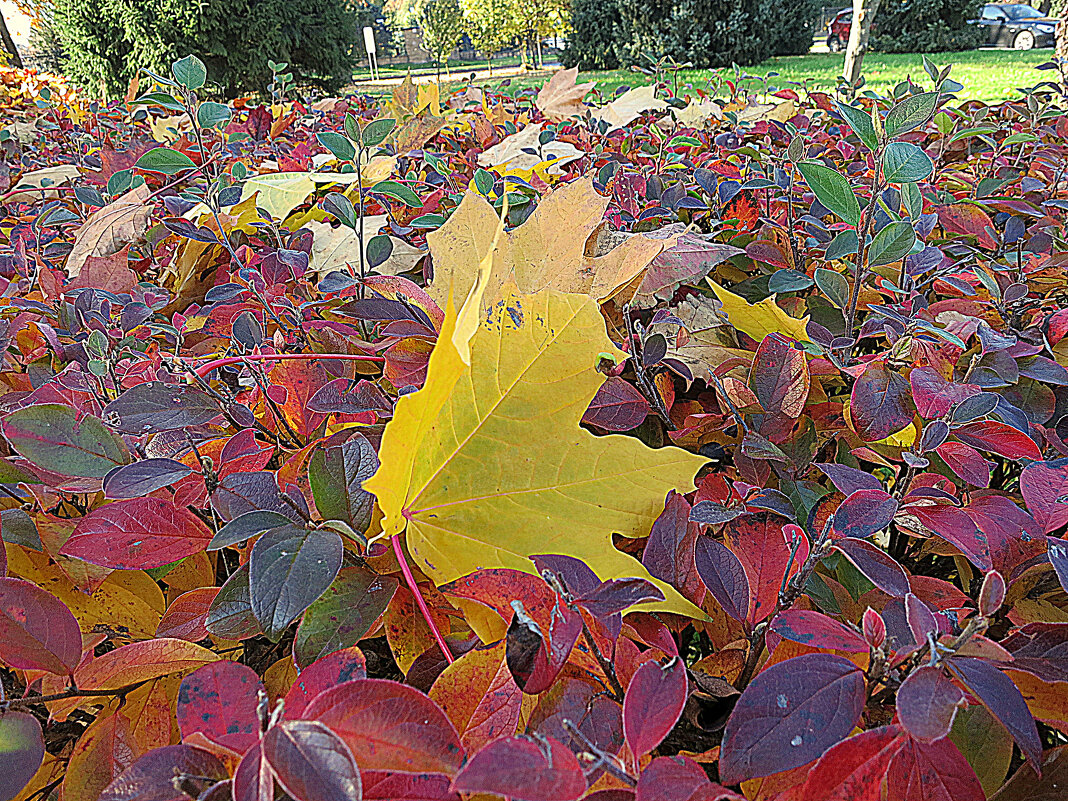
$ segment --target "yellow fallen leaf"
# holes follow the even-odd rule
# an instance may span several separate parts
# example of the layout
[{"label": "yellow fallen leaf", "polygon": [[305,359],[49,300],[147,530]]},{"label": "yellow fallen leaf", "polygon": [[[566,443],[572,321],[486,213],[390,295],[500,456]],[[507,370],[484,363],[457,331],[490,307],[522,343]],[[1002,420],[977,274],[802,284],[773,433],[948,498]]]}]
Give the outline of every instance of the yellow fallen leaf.
[{"label": "yellow fallen leaf", "polygon": [[571,117],[579,116],[589,107],[582,101],[586,94],[596,86],[596,81],[581,84],[577,83],[578,67],[557,71],[539,91],[534,105],[552,122],[559,122]]},{"label": "yellow fallen leaf", "polygon": [[193,129],[187,114],[181,113],[176,115],[153,117],[149,124],[152,137],[155,141],[165,144],[173,143],[184,133]]},{"label": "yellow fallen leaf", "polygon": [[724,314],[735,328],[759,342],[769,333],[781,333],[800,342],[810,341],[805,330],[809,317],[799,319],[790,316],[776,304],[774,295],[764,299],[755,304],[750,304],[742,297],[720,286],[710,279],[706,279],[722,304]]},{"label": "yellow fallen leaf", "polygon": [[[588,294],[600,301],[608,299],[638,276],[659,253],[673,243],[672,239],[654,239],[642,236],[629,238],[619,248],[594,256],[596,242],[589,241],[599,230],[608,201],[593,190],[592,179],[588,177],[561,186],[544,197],[530,216],[522,225],[500,237],[485,288],[485,298],[492,303],[504,283],[514,280],[522,292],[532,293],[548,287],[562,292]],[[427,292],[442,306],[451,287],[456,298],[466,297],[475,281],[476,267],[488,252],[499,223],[499,216],[484,198],[469,192],[447,222],[427,237],[434,260],[435,277]]]},{"label": "yellow fallen leaf", "polygon": [[315,190],[316,184],[335,184],[354,185],[359,181],[367,188],[390,176],[397,162],[396,156],[380,156],[370,160],[360,173],[318,172],[284,172],[256,175],[246,180],[242,187],[241,201],[245,200],[258,192],[259,196],[256,205],[271,214],[276,219],[283,220]]},{"label": "yellow fallen leaf", "polygon": [[[676,448],[650,449],[636,439],[617,435],[597,437],[578,426],[582,416],[605,378],[595,369],[599,359],[624,357],[609,340],[597,303],[587,296],[544,290],[532,295],[519,294],[511,284],[487,312],[481,313],[467,344],[456,321],[471,318],[469,308],[482,300],[476,289],[458,314],[451,305],[430,360],[425,387],[400,399],[382,437],[379,471],[363,485],[376,496],[383,513],[383,537],[402,533],[420,569],[439,586],[481,568],[507,567],[535,573],[530,554],[563,553],[582,559],[603,579],[649,575],[639,561],[613,547],[611,535],[645,536],[662,510],[668,490],[688,491],[705,459]],[[668,600],[654,608],[696,616],[702,614],[671,587],[658,581]],[[464,363],[458,344],[469,347],[470,364]]]},{"label": "yellow fallen leaf", "polygon": [[91,632],[97,627],[140,639],[153,638],[165,606],[165,599],[157,583],[142,571],[120,571],[113,573],[90,595],[81,592],[47,555],[27,550],[15,545],[7,545],[9,572],[33,583],[49,592],[69,607],[84,634]]}]

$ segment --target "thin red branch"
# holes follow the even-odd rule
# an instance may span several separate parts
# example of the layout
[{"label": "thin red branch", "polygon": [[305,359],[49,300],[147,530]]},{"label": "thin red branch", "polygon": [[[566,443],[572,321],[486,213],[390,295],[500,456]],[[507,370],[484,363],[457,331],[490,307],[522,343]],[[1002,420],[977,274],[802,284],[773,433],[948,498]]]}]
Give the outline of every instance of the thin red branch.
[{"label": "thin red branch", "polygon": [[251,361],[311,360],[315,359],[384,362],[384,357],[371,355],[357,354],[334,354],[300,353],[298,354],[255,354],[217,359],[195,368],[197,375],[203,378],[219,367]]},{"label": "thin red branch", "polygon": [[417,586],[416,582],[404,555],[399,534],[391,537],[392,546],[399,563],[406,582],[416,601],[430,629],[431,633],[449,664],[453,663],[454,658],[446,644],[443,636],[432,618],[428,607]]}]

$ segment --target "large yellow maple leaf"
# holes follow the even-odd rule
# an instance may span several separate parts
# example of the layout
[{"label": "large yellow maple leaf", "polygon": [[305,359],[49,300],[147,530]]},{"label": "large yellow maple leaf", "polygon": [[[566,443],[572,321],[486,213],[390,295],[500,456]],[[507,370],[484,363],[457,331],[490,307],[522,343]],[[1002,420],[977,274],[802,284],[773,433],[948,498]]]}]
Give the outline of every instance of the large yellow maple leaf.
[{"label": "large yellow maple leaf", "polygon": [[[507,567],[535,573],[529,555],[551,553],[569,554],[585,561],[602,579],[636,576],[651,578],[639,561],[613,547],[611,535],[645,536],[660,513],[668,490],[689,491],[704,459],[674,447],[652,450],[638,440],[618,435],[596,437],[578,426],[582,415],[605,378],[595,369],[600,359],[624,356],[610,341],[596,301],[591,296],[547,290],[523,295],[509,282],[484,305],[485,280],[478,281],[458,314],[450,308],[430,360],[425,387],[400,399],[382,438],[379,470],[363,486],[377,497],[383,516],[383,537],[405,533],[408,548],[422,571],[440,585],[482,568]],[[667,601],[651,608],[693,615],[702,614],[671,587],[658,581]],[[489,258],[483,260],[482,279],[489,271]]]},{"label": "large yellow maple leaf", "polygon": [[494,298],[502,285],[514,281],[522,292],[533,293],[548,288],[567,293],[584,293],[602,302],[614,297],[636,279],[661,252],[675,245],[676,236],[658,239],[636,234],[602,255],[594,255],[596,236],[609,201],[594,190],[591,178],[587,177],[562,185],[542,198],[534,212],[519,226],[494,238],[500,221],[497,212],[484,197],[469,191],[444,225],[426,237],[434,262],[434,279],[426,291],[442,307],[450,290],[458,297],[465,297],[475,282],[479,263],[492,252],[493,264],[487,279],[485,298]]}]

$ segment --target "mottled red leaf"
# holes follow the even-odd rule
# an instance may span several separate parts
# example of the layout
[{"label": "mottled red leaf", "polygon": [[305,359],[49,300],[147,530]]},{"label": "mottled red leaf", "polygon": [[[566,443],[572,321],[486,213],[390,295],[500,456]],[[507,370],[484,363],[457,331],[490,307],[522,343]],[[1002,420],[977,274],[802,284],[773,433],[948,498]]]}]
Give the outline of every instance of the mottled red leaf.
[{"label": "mottled red leaf", "polygon": [[998,246],[994,233],[995,227],[989,216],[979,206],[969,203],[957,203],[949,205],[936,207],[939,224],[949,233],[956,233],[975,237],[980,245],[985,248],[994,249]]},{"label": "mottled red leaf", "polygon": [[432,774],[405,774],[377,771],[360,771],[363,785],[363,801],[460,801],[460,796],[450,790],[450,780],[444,776]]},{"label": "mottled red leaf", "polygon": [[208,637],[209,633],[205,627],[207,613],[220,588],[216,587],[201,587],[184,593],[171,602],[156,629],[156,636],[182,639],[192,642],[198,642]]},{"label": "mottled red leaf", "polygon": [[604,430],[618,432],[631,430],[641,424],[649,413],[650,407],[648,401],[634,385],[620,377],[613,376],[606,379],[597,392],[583,416],[582,422]]},{"label": "mottled red leaf", "polygon": [[321,721],[338,734],[358,756],[361,768],[369,770],[391,770],[409,773],[441,773],[453,776],[463,763],[464,751],[455,728],[444,713],[428,696],[412,687],[381,679],[358,679],[332,688],[315,697],[303,712],[304,719]]},{"label": "mottled red leaf", "polygon": [[686,597],[692,600],[698,600],[699,585],[693,572],[694,550],[698,535],[696,525],[691,525],[688,519],[691,508],[686,498],[672,491],[668,495],[664,510],[654,523],[642,555],[642,562],[651,575],[675,587]]},{"label": "mottled red leaf", "polygon": [[979,420],[953,429],[951,433],[963,442],[976,448],[997,454],[1009,459],[1016,460],[1024,458],[1038,460],[1042,458],[1038,445],[1030,437],[1009,425],[995,420]]},{"label": "mottled red leaf", "polygon": [[711,537],[702,536],[697,539],[695,550],[695,566],[697,573],[705,587],[727,615],[740,622],[747,619],[750,601],[750,588],[743,565],[736,555],[724,545]]},{"label": "mottled red leaf", "polygon": [[1042,528],[1033,517],[1006,496],[991,494],[972,498],[965,510],[986,537],[993,567],[1003,574],[1010,582],[1015,578],[1017,569],[1040,555],[1045,547],[1045,538]]},{"label": "mottled red leaf", "polygon": [[782,414],[791,418],[799,417],[804,408],[810,389],[810,376],[808,362],[804,352],[794,347],[789,340],[776,333],[766,335],[754,355],[748,383],[765,412]]},{"label": "mottled red leaf", "polygon": [[985,794],[975,772],[950,738],[946,737],[928,744],[907,738],[890,762],[886,777],[887,787],[887,801],[985,801]]},{"label": "mottled red leaf", "polygon": [[263,737],[262,754],[271,767],[279,783],[286,792],[297,801],[362,801],[360,774],[351,751],[341,738],[320,722],[312,720],[283,720],[268,730]]},{"label": "mottled red leaf", "polygon": [[849,412],[854,428],[864,441],[881,440],[902,429],[912,421],[914,412],[909,382],[899,373],[880,363],[871,363],[854,383],[851,394]]},{"label": "mottled red leaf", "polygon": [[912,737],[925,743],[929,743],[946,736],[949,732],[958,709],[964,701],[964,695],[942,667],[925,665],[912,672],[899,687],[896,698],[898,714],[902,724]]},{"label": "mottled red leaf", "polygon": [[834,533],[839,536],[864,539],[887,527],[898,510],[898,501],[881,489],[862,489],[852,493],[835,510],[832,524]]},{"label": "mottled red leaf", "polygon": [[687,699],[688,680],[685,661],[673,656],[667,663],[662,665],[653,661],[643,663],[635,673],[627,689],[623,709],[624,735],[632,753],[637,757],[648,753],[658,746],[675,725],[681,715]]},{"label": "mottled red leaf", "polygon": [[162,566],[205,550],[213,535],[212,530],[187,508],[177,506],[170,501],[153,496],[113,502],[94,510],[80,520],[73,533],[62,548],[62,554],[114,569],[148,569]]},{"label": "mottled red leaf", "polygon": [[958,383],[949,381],[931,367],[918,367],[910,371],[909,379],[915,404],[920,415],[927,419],[940,418],[949,412],[953,405],[981,392],[981,388],[975,385]]},{"label": "mottled red leaf", "polygon": [[870,648],[860,634],[834,619],[816,611],[802,610],[787,610],[775,616],[770,626],[771,631],[786,639],[820,649],[837,650],[855,653],[867,653]]},{"label": "mottled red leaf", "polygon": [[844,554],[848,560],[878,588],[895,597],[904,597],[910,590],[909,577],[900,564],[884,551],[866,540],[844,538],[834,542],[834,548]]},{"label": "mottled red leaf", "polygon": [[979,569],[985,571],[991,569],[992,563],[986,536],[981,532],[972,519],[964,510],[954,506],[942,505],[919,506],[915,505],[907,508],[908,514],[914,515],[933,534],[942,538],[958,549]]},{"label": "mottled red leaf", "polygon": [[896,726],[886,726],[857,734],[835,745],[823,754],[812,768],[800,794],[799,801],[882,801],[882,781],[891,759],[900,747],[901,729]]},{"label": "mottled red leaf", "polygon": [[0,578],[0,656],[6,665],[13,668],[43,670],[60,675],[71,674],[77,667],[82,657],[82,636],[78,622],[67,606],[50,593],[27,581],[14,578]]},{"label": "mottled red leaf", "polygon": [[985,459],[977,450],[962,442],[948,441],[938,446],[935,450],[957,476],[972,486],[982,488],[988,486],[990,479],[990,470],[993,464]]},{"label": "mottled red leaf", "polygon": [[790,559],[790,550],[783,532],[784,521],[781,517],[768,513],[762,513],[732,520],[726,525],[727,545],[738,558],[744,569],[749,584],[750,600],[747,620],[754,624],[763,620],[774,611],[783,577]]},{"label": "mottled red leaf", "polygon": [[242,755],[260,739],[260,722],[258,713],[259,693],[264,688],[254,670],[237,662],[222,660],[200,668],[184,678],[180,686],[177,702],[177,721],[184,739],[194,732],[199,732],[209,739]]},{"label": "mottled red leaf", "polygon": [[578,798],[587,788],[586,779],[576,758],[569,748],[555,739],[514,736],[495,740],[470,758],[451,786],[456,791],[489,793],[514,797],[518,791],[524,801],[571,801]]},{"label": "mottled red leaf", "polygon": [[746,687],[727,722],[720,754],[720,777],[726,784],[734,784],[749,778],[758,778],[801,766],[819,757],[831,746],[846,737],[859,720],[865,701],[865,683],[863,674],[855,664],[841,657],[827,654],[807,654],[777,663],[760,674]]},{"label": "mottled red leaf", "polygon": [[697,791],[711,784],[701,766],[688,757],[680,756],[658,757],[650,762],[642,772],[636,787],[636,801],[686,801]]},{"label": "mottled red leaf", "polygon": [[285,717],[294,718],[300,717],[311,700],[326,690],[346,682],[367,677],[366,659],[362,651],[354,646],[331,653],[321,658],[302,670],[285,697]]},{"label": "mottled red leaf", "polygon": [[186,745],[171,745],[148,752],[120,774],[99,796],[99,801],[189,801],[189,795],[173,782],[176,773],[209,780],[198,783],[205,789],[212,783],[229,777],[228,771],[216,756],[206,751]]},{"label": "mottled red leaf", "polygon": [[1002,724],[1013,737],[1025,757],[1037,770],[1041,762],[1042,744],[1035,721],[1022,695],[1012,680],[991,664],[981,659],[956,657],[948,660],[948,667]]},{"label": "mottled red leaf", "polygon": [[1046,533],[1052,532],[1068,523],[1068,459],[1059,459],[1052,461],[1037,461],[1030,464],[1024,469],[1020,479],[1020,491],[1030,513]]}]

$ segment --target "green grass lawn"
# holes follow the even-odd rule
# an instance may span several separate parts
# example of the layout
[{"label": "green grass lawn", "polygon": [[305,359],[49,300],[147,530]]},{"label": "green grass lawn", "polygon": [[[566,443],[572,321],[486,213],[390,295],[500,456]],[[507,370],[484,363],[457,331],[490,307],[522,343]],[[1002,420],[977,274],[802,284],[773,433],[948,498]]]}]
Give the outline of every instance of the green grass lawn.
[{"label": "green grass lawn", "polygon": [[[1016,87],[1030,87],[1049,76],[1034,68],[1052,58],[1053,50],[1016,51],[1012,50],[977,50],[968,52],[935,54],[929,57],[937,66],[953,65],[952,77],[965,86],[959,95],[962,99],[977,99],[990,102],[1021,97]],[[742,71],[749,75],[763,77],[777,72],[767,81],[772,88],[784,88],[789,82],[806,83],[811,88],[833,89],[844,62],[844,54],[816,53],[800,56],[776,57]],[[909,75],[922,86],[931,83],[923,70],[921,54],[876,54],[866,55],[863,71],[869,88],[884,94]],[[583,73],[579,80],[597,80],[601,92],[611,92],[621,85],[634,86],[650,82],[651,78],[626,70]],[[680,89],[686,86],[708,90],[715,87],[717,70],[685,70],[680,75]],[[508,92],[527,86],[540,86],[546,79],[544,74],[512,78]],[[718,70],[718,75],[733,78],[733,69]],[[497,86],[501,81],[484,79],[479,84]],[[756,88],[762,83],[754,78],[750,84]]]}]

